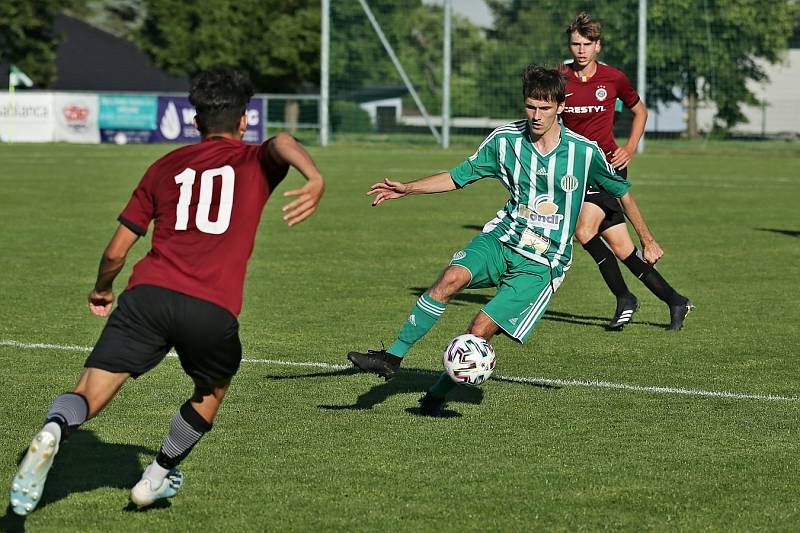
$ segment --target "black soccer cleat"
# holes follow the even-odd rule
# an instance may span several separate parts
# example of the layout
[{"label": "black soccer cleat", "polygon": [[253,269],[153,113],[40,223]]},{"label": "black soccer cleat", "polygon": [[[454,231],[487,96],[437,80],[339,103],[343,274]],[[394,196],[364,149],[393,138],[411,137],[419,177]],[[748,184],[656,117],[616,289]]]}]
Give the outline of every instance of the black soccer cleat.
[{"label": "black soccer cleat", "polygon": [[357,352],[349,352],[347,356],[354,366],[363,371],[377,374],[387,380],[392,379],[399,370],[402,358],[393,355],[383,350],[369,350],[365,353]]},{"label": "black soccer cleat", "polygon": [[677,305],[670,305],[670,323],[666,330],[671,331],[678,331],[682,329],[684,321],[687,316],[695,307],[691,301],[686,298],[684,303]]},{"label": "black soccer cleat", "polygon": [[421,416],[438,417],[443,417],[446,404],[445,398],[434,396],[428,391],[423,397],[418,400],[420,404],[419,412]]},{"label": "black soccer cleat", "polygon": [[635,295],[631,294],[619,299],[617,305],[613,319],[607,324],[606,329],[610,331],[621,331],[626,324],[630,323],[634,314],[639,308],[639,302]]}]

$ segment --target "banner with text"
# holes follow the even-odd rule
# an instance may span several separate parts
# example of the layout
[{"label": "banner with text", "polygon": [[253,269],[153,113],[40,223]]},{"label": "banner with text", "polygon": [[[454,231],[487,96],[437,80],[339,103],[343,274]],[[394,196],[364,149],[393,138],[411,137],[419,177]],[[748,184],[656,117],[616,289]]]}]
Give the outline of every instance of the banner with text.
[{"label": "banner with text", "polygon": [[119,144],[132,143],[144,143],[151,142],[152,134],[156,127],[156,121],[158,97],[147,95],[101,95],[99,124],[102,142],[111,142]]},{"label": "banner with text", "polygon": [[[195,109],[186,97],[174,96],[158,96],[157,127],[153,134],[152,142],[189,143],[197,142],[200,138],[200,134],[193,124]],[[252,98],[246,109],[248,125],[243,138],[244,142],[257,144],[263,142],[262,114],[263,104],[263,98]]]},{"label": "banner with text", "polygon": [[55,121],[54,114],[54,99],[52,93],[45,93],[16,91],[13,96],[8,92],[0,92],[0,139],[4,142],[50,142],[54,140]]}]

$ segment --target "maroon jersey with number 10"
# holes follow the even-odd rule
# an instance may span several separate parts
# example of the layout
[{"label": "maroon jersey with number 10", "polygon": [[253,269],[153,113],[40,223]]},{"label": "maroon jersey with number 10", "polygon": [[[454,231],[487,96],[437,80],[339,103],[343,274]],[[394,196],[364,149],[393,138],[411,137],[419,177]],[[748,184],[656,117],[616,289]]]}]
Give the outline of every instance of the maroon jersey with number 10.
[{"label": "maroon jersey with number 10", "polygon": [[565,109],[561,116],[566,127],[579,134],[597,143],[609,159],[617,147],[613,135],[614,111],[616,101],[618,97],[626,107],[631,108],[641,100],[626,75],[621,71],[610,66],[598,63],[595,74],[586,80],[580,79],[569,65],[563,65],[560,70],[567,76]]},{"label": "maroon jersey with number 10", "polygon": [[212,137],[197,144],[180,148],[159,159],[146,172],[119,218],[121,223],[139,235],[144,235],[151,220],[154,224],[151,250],[135,265],[127,288],[145,284],[159,286],[217,304],[237,316],[241,309],[246,266],[254,245],[255,235],[264,206],[270,194],[287,173],[289,167],[265,169],[262,160],[268,141],[261,145],[249,145],[240,141],[219,137]]}]

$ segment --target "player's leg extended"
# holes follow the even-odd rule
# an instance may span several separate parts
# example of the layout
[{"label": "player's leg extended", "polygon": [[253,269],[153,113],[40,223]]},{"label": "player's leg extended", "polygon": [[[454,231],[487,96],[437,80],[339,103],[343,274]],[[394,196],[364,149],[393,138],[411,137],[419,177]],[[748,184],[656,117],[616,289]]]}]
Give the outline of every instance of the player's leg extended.
[{"label": "player's leg extended", "polygon": [[85,421],[97,415],[114,396],[128,377],[128,373],[116,373],[94,368],[85,368],[73,392],[62,394],[55,398],[48,412],[44,425],[34,438],[14,477],[11,489],[10,502],[15,514],[26,515],[34,510],[41,498],[47,476],[62,442]]},{"label": "player's leg extended", "polygon": [[193,395],[179,409],[171,421],[168,433],[152,463],[146,469],[141,479],[133,488],[130,495],[132,502],[141,507],[149,505],[160,499],[172,497],[179,491],[183,482],[183,475],[177,467],[189,454],[202,437],[212,429],[212,424],[230,383],[240,366],[242,355],[238,320],[228,311],[212,303],[175,293],[171,295],[164,294],[164,299],[173,302],[174,320],[169,329],[169,338],[173,341],[182,367],[195,383]]},{"label": "player's leg extended", "polygon": [[415,343],[431,330],[435,323],[445,310],[450,298],[467,285],[471,277],[469,271],[462,267],[450,265],[441,275],[434,285],[419,297],[400,331],[396,340],[385,350],[371,350],[365,353],[359,352],[348,352],[348,359],[358,368],[364,371],[376,373],[388,380],[393,377],[401,365],[402,359]]},{"label": "player's leg extended", "polygon": [[668,330],[677,331],[681,329],[685,318],[693,308],[693,304],[685,297],[675,291],[654,266],[645,261],[631,239],[626,224],[622,223],[609,228],[602,233],[603,237],[610,245],[616,256],[620,258],[629,270],[655,295],[667,304],[670,310],[670,323]]},{"label": "player's leg extended", "polygon": [[[625,282],[615,256],[600,234],[600,228],[608,223],[610,215],[598,205],[590,202],[584,202],[577,226],[575,235],[595,261],[606,284],[617,299],[617,303],[614,316],[606,327],[611,330],[619,330],[627,324],[638,307],[638,302],[636,298],[629,290]],[[620,221],[624,223],[624,218],[619,214]]]},{"label": "player's leg extended", "polygon": [[433,286],[418,299],[407,320],[402,327],[395,342],[387,349],[388,353],[400,358],[404,357],[414,344],[432,329],[433,325],[443,313],[451,298],[469,284],[471,277],[469,270],[459,265],[452,265],[445,269]]},{"label": "player's leg extended", "polygon": [[189,454],[202,437],[212,429],[214,420],[230,382],[220,386],[212,386],[196,384],[192,398],[183,404],[172,420],[169,431],[155,459],[145,470],[141,479],[131,490],[131,499],[138,507],[145,507],[160,499],[172,497],[180,490],[183,482],[183,474],[177,467]]},{"label": "player's leg extended", "polygon": [[[478,313],[469,328],[468,332],[489,340],[501,329],[514,339],[522,343],[526,341],[545,312],[553,295],[563,281],[564,273],[560,268],[552,270],[547,266],[528,260],[512,252],[507,252],[509,269],[497,284],[498,291],[494,298]],[[420,401],[420,413],[429,416],[439,416],[444,408],[446,394],[458,385],[444,372]]]}]

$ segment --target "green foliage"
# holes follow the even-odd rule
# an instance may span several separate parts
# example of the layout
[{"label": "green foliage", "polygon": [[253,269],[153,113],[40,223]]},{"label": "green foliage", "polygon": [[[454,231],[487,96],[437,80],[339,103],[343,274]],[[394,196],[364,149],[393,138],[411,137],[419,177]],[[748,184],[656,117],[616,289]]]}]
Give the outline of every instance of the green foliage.
[{"label": "green foliage", "polygon": [[362,133],[367,132],[374,131],[374,127],[370,119],[369,114],[356,103],[344,100],[335,100],[331,107],[331,127],[334,132]]},{"label": "green foliage", "polygon": [[[661,101],[675,100],[683,96],[693,96],[712,101],[717,105],[717,120],[728,128],[745,120],[740,108],[741,104],[757,104],[755,97],[746,85],[747,81],[765,81],[764,64],[779,62],[794,28],[794,19],[798,12],[798,4],[789,0],[772,1],[766,10],[762,0],[742,0],[737,2],[686,0],[660,0],[649,4],[648,22],[651,26],[648,45],[648,77],[652,71],[655,77],[654,94]],[[670,90],[676,86],[683,94],[675,96]]]},{"label": "green foliage", "polygon": [[145,0],[97,0],[83,1],[73,0],[65,10],[66,14],[82,20],[102,30],[122,38],[130,39],[141,26],[145,17],[146,9],[144,4]]},{"label": "green foliage", "polygon": [[68,0],[33,1],[27,0],[2,0],[0,4],[0,60],[16,65],[32,79],[36,87],[46,88],[55,82],[57,73],[55,64],[56,50],[62,38],[55,33],[53,25],[55,18]]},{"label": "green foliage", "polygon": [[[440,7],[425,5],[419,0],[373,0],[368,3],[377,21],[428,111],[435,114],[441,112],[443,29],[443,12]],[[338,92],[344,94],[357,89],[371,86],[402,85],[401,78],[358,2],[351,0],[331,3],[331,53],[330,76],[335,99]],[[452,110],[453,115],[474,116],[483,112],[483,103],[478,100],[479,61],[485,41],[478,28],[462,17],[454,16],[452,23],[452,44],[451,91],[454,104]],[[405,105],[415,105],[408,97]]]},{"label": "green foliage", "polygon": [[[648,4],[647,91],[648,101],[670,102],[692,97],[714,102],[717,107],[717,120],[729,128],[744,120],[740,105],[758,103],[745,83],[765,80],[764,64],[779,61],[792,33],[800,5],[790,0],[775,1],[765,10],[763,0],[745,0],[734,2],[719,0],[650,0]],[[564,31],[580,10],[588,12],[603,24],[601,60],[619,68],[635,81],[638,40],[638,1],[592,2],[573,0],[541,0],[532,9],[525,0],[488,0],[497,22],[493,38],[498,44],[498,54],[516,54],[531,62],[554,64],[570,57]],[[503,89],[501,83],[489,83],[485,95],[502,94],[500,100],[510,109],[508,95],[518,91],[516,87]],[[515,78],[526,60],[507,65],[505,79]],[[503,65],[499,60],[492,64]]]},{"label": "green foliage", "polygon": [[156,64],[171,74],[190,76],[203,69],[216,64],[224,64],[248,70],[258,91],[286,92],[303,89],[306,85],[317,86],[319,77],[320,23],[319,2],[311,0],[222,0],[211,2],[176,0],[145,0],[147,15],[141,28],[136,35],[137,42],[153,59]]}]

